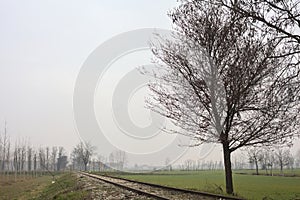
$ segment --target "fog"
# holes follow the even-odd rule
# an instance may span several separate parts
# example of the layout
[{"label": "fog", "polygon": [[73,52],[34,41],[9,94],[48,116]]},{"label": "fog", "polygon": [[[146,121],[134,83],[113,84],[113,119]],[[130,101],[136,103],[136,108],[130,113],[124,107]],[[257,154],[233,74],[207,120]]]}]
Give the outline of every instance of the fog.
[{"label": "fog", "polygon": [[[78,128],[78,120],[74,119],[74,92],[78,77],[84,64],[94,50],[113,37],[125,32],[145,28],[172,29],[171,23],[166,13],[178,3],[174,0],[168,0],[157,2],[148,0],[114,1],[103,0],[81,1],[60,1],[56,0],[46,1],[31,0],[27,1],[16,0],[8,1],[0,0],[0,90],[1,94],[0,103],[0,127],[4,127],[4,121],[7,121],[8,133],[12,138],[27,138],[34,146],[63,146],[69,151],[83,138],[96,144],[98,153],[105,155],[118,148],[132,154],[130,164],[141,162],[141,157],[145,158],[144,163],[155,164],[163,164],[164,160],[169,157],[174,161],[184,154],[185,158],[201,159],[205,157],[214,160],[221,160],[220,148],[211,145],[187,150],[185,146],[189,141],[184,138],[178,138],[177,136],[160,134],[159,140],[144,140],[140,138],[150,136],[145,132],[141,132],[137,136],[139,140],[127,140],[121,137],[122,133],[118,127],[112,112],[113,91],[125,75],[141,65],[151,65],[151,55],[148,50],[143,50],[126,55],[112,62],[104,77],[99,77],[95,92],[94,111],[98,125],[102,126],[103,136],[89,135]],[[154,119],[149,110],[145,109],[144,100],[147,95],[147,88],[136,89],[124,103],[128,111],[133,124],[141,129],[151,125]],[[165,143],[170,144],[170,149],[165,150]]]}]

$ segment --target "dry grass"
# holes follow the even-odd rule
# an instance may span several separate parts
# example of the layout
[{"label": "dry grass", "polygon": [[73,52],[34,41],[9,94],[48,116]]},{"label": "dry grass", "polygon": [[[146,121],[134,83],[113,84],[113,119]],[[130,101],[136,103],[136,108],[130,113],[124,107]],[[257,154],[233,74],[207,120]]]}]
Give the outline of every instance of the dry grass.
[{"label": "dry grass", "polygon": [[17,199],[28,199],[38,194],[42,188],[43,188],[47,185],[52,182],[52,177],[47,175],[34,178],[35,177],[19,175],[16,177],[13,175],[0,175],[0,199],[6,200]]}]

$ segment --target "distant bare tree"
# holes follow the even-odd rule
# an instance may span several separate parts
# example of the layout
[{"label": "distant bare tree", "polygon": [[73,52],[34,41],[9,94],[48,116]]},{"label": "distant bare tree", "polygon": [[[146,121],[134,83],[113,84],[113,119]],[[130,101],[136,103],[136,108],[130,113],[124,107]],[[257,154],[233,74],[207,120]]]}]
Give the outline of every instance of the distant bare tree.
[{"label": "distant bare tree", "polygon": [[291,156],[290,151],[289,149],[277,148],[277,150],[275,152],[277,163],[279,164],[280,170],[280,172],[283,176],[283,170],[284,166],[288,166],[290,163],[290,158]]},{"label": "distant bare tree", "polygon": [[7,143],[6,157],[5,161],[7,168],[6,166],[7,174],[9,174],[10,168],[10,160],[11,146],[11,142],[9,137]]},{"label": "distant bare tree", "polygon": [[114,154],[112,151],[109,155],[109,161],[110,165],[111,163],[115,163],[115,159]]},{"label": "distant bare tree", "polygon": [[35,177],[37,174],[37,154],[35,150],[33,158],[33,166]]},{"label": "distant bare tree", "polygon": [[171,161],[169,157],[167,157],[165,161],[165,165],[167,170],[170,171],[172,171],[172,165]]},{"label": "distant bare tree", "polygon": [[258,148],[252,147],[254,148],[249,148],[247,152],[249,157],[249,162],[255,164],[256,174],[257,175],[259,175],[258,168],[259,168],[258,165],[259,161],[261,158],[261,153],[262,153],[260,148]]},{"label": "distant bare tree", "polygon": [[273,170],[275,166],[276,162],[276,160],[275,156],[274,151],[271,150],[267,155],[268,156],[267,158],[267,162],[268,160],[267,166],[270,170],[270,173],[273,177]]},{"label": "distant bare tree", "polygon": [[17,174],[19,172],[20,168],[19,163],[20,163],[19,159],[20,161],[20,155],[19,157],[20,153],[20,149],[19,146],[17,142],[15,142],[14,148],[13,159],[13,163],[15,174]]},{"label": "distant bare tree", "polygon": [[97,158],[97,162],[99,163],[98,168],[99,171],[103,171],[105,167],[105,164],[107,160],[107,158],[101,155],[98,155]]},{"label": "distant bare tree", "polygon": [[78,164],[80,167],[81,163],[84,167],[84,170],[87,171],[87,166],[90,161],[91,158],[94,152],[95,148],[91,143],[87,142],[81,142],[75,147],[74,148],[72,152],[73,161],[77,162],[77,166]]},{"label": "distant bare tree", "polygon": [[56,162],[58,151],[57,147],[52,147],[51,156],[51,166],[53,167],[51,167],[53,171],[56,171]]},{"label": "distant bare tree", "polygon": [[26,140],[23,140],[21,145],[21,149],[20,162],[21,162],[20,167],[21,171],[25,173],[26,163],[26,145],[27,145],[25,141]]},{"label": "distant bare tree", "polygon": [[38,154],[39,158],[38,156],[39,162],[39,168],[41,172],[43,171],[47,171],[46,166],[46,161],[45,157],[46,159],[45,150],[43,147],[40,147],[38,151]]},{"label": "distant bare tree", "polygon": [[287,168],[292,170],[293,171],[295,163],[295,159],[293,154],[290,153],[288,159],[288,161]]},{"label": "distant bare tree", "polygon": [[60,146],[58,149],[58,156],[60,157],[64,155],[65,155],[65,150],[63,146]]},{"label": "distant bare tree", "polygon": [[0,163],[1,171],[3,172],[5,171],[7,155],[8,145],[10,143],[9,141],[9,137],[7,133],[7,124],[5,120],[4,131],[2,138],[0,133]]},{"label": "distant bare tree", "polygon": [[[174,132],[189,136],[195,141],[195,146],[204,143],[221,143],[223,147],[223,153],[226,176],[226,193],[233,194],[233,188],[231,162],[231,153],[240,148],[255,145],[270,145],[278,143],[291,143],[298,129],[299,124],[298,105],[295,98],[299,96],[299,66],[294,63],[295,56],[279,56],[288,52],[282,45],[276,32],[269,33],[256,27],[249,18],[241,18],[239,14],[229,9],[215,4],[215,1],[193,0],[188,1],[183,0],[181,5],[169,14],[178,33],[174,34],[174,40],[166,40],[152,44],[152,50],[159,64],[156,71],[147,72],[156,78],[157,82],[150,83],[149,88],[154,93],[153,99],[147,102],[151,109],[170,119],[181,131],[168,130]],[[240,1],[234,1],[236,5],[240,5]]]},{"label": "distant bare tree", "polygon": [[260,154],[259,162],[260,160],[261,165],[261,169],[266,171],[266,174],[268,174],[268,152],[264,151]]},{"label": "distant bare tree", "polygon": [[50,154],[50,148],[47,146],[45,149],[45,155],[46,153],[45,158],[45,167],[48,171],[49,170],[49,166]]},{"label": "distant bare tree", "polygon": [[273,169],[276,163],[276,160],[274,150],[272,148],[268,147],[269,148],[263,148],[261,151],[259,159],[260,162],[263,170],[264,168],[266,172],[266,174],[269,174],[269,171],[267,170],[270,170],[270,174],[273,175]]},{"label": "distant bare tree", "polygon": [[295,157],[296,167],[300,168],[300,149],[298,149],[295,155]]},{"label": "distant bare tree", "polygon": [[188,159],[184,161],[185,169],[185,170],[189,171],[192,170],[193,160],[192,159]]},{"label": "distant bare tree", "polygon": [[121,150],[118,150],[114,152],[114,158],[117,165],[117,167],[120,171],[121,170],[123,169],[125,164],[127,164],[127,156],[125,152]]},{"label": "distant bare tree", "polygon": [[33,156],[32,155],[33,151],[32,147],[28,146],[27,151],[27,166],[28,164],[27,169],[29,172],[32,171],[32,162]]}]

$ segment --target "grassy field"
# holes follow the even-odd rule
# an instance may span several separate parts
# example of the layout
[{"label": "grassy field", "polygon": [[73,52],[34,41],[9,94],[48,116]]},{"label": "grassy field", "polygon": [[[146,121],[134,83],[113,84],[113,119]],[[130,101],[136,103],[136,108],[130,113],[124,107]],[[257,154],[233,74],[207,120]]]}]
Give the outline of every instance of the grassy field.
[{"label": "grassy field", "polygon": [[86,191],[82,191],[80,186],[76,180],[76,175],[72,173],[64,173],[56,176],[55,183],[52,183],[54,177],[47,175],[45,175],[34,178],[31,177],[21,176],[16,179],[12,176],[0,176],[0,200],[12,200],[16,199],[21,200],[36,200],[59,199],[67,199],[76,200],[89,199],[89,193]]},{"label": "grassy field", "polygon": [[5,176],[1,175],[0,178],[0,199],[6,200],[17,199],[28,199],[38,194],[42,188],[46,187],[47,185],[51,183],[53,177],[49,176],[42,176],[35,178],[28,176],[17,176],[17,178],[16,179],[14,175]]},{"label": "grassy field", "polygon": [[[35,178],[25,176],[14,179],[14,176],[0,176],[0,199],[6,200],[19,199],[23,200],[28,199],[40,200],[55,199],[69,199],[74,200],[85,199],[89,199],[90,195],[89,191],[83,189],[81,184],[78,181],[78,177],[73,173],[64,173],[56,176],[55,183],[52,183],[53,179],[52,176],[45,175]],[[263,200],[280,199],[284,200],[293,199],[300,199],[300,170],[294,170],[292,177],[272,176],[262,176],[250,175],[255,171],[251,170],[241,170],[237,171],[234,171],[234,187],[237,196],[246,198],[247,199],[265,199]],[[224,194],[225,187],[224,182],[224,175],[223,171],[175,171],[167,172],[167,171],[145,174],[112,174],[127,178],[147,182],[171,186],[174,187],[205,191],[213,193]]]},{"label": "grassy field", "polygon": [[57,181],[53,184],[49,184],[45,187],[41,191],[35,198],[32,199],[37,200],[45,200],[49,199],[64,200],[66,199],[71,200],[77,200],[92,199],[90,198],[90,194],[88,191],[82,190],[82,185],[77,183],[77,178],[75,173],[66,173],[57,179]]},{"label": "grassy field", "polygon": [[[279,169],[275,169],[271,171],[270,171],[269,169],[266,173],[266,170],[259,170],[259,175],[271,175],[271,173],[272,171],[273,176],[288,176],[293,177],[297,176],[300,177],[300,169],[284,169],[282,174]],[[251,175],[256,174],[256,171],[254,170],[236,170],[233,172],[240,174],[247,174]]]},{"label": "grassy field", "polygon": [[[241,171],[235,171],[233,175],[234,179],[234,187],[236,195],[248,199],[280,199],[284,200],[293,199],[300,199],[300,177],[265,176],[258,176],[247,174],[237,174],[245,172]],[[159,172],[151,174],[124,174],[119,176],[136,180],[153,183],[175,187],[209,192],[214,193],[224,194],[225,189],[224,180],[224,175],[223,171],[173,171],[171,172]]]}]

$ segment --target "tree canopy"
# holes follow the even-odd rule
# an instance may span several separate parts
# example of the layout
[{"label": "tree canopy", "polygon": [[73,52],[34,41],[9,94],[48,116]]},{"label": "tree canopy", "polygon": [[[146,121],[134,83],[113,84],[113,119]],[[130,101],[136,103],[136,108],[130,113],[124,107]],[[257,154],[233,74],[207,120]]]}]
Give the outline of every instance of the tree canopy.
[{"label": "tree canopy", "polygon": [[228,193],[233,193],[230,154],[237,149],[247,146],[281,144],[290,144],[299,129],[299,106],[298,102],[299,92],[299,76],[298,53],[291,54],[291,47],[296,53],[298,46],[291,44],[284,45],[282,33],[275,30],[270,32],[265,26],[258,26],[252,18],[242,16],[235,8],[241,6],[243,2],[232,2],[231,7],[214,1],[184,0],[181,5],[168,14],[173,22],[175,31],[173,39],[165,39],[161,42],[152,44],[152,50],[157,60],[157,71],[148,72],[156,78],[156,82],[150,83],[149,87],[153,93],[153,99],[148,102],[151,109],[169,118],[176,126],[181,127],[180,131],[173,131],[190,137],[195,141],[195,145],[209,142],[222,143],[223,149],[226,177],[226,189]]}]

